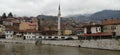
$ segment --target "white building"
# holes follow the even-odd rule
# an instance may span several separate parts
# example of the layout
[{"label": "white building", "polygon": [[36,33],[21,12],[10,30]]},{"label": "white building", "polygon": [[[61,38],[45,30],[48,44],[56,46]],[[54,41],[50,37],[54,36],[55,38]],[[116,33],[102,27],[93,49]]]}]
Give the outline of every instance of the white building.
[{"label": "white building", "polygon": [[51,40],[63,40],[72,39],[70,40],[74,39],[74,40],[78,39],[78,36],[41,36],[42,39]]},{"label": "white building", "polygon": [[102,25],[87,25],[83,27],[84,29],[84,34],[86,34],[97,33],[102,32]]},{"label": "white building", "polygon": [[3,33],[5,33],[5,38],[8,39],[13,39],[14,35],[14,31],[10,30],[7,30]]},{"label": "white building", "polygon": [[26,30],[28,31],[24,31],[20,32],[23,33],[23,38],[26,40],[33,40],[39,37],[38,32],[33,30]]}]

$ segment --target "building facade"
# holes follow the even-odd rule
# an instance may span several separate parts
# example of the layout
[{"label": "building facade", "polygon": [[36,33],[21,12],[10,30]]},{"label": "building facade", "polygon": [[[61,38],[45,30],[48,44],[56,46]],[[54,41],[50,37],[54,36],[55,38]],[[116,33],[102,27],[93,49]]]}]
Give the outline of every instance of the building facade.
[{"label": "building facade", "polygon": [[5,38],[8,39],[13,39],[14,37],[14,31],[10,30],[6,30],[5,33]]},{"label": "building facade", "polygon": [[105,20],[102,22],[103,26],[103,32],[113,32],[114,34],[114,36],[120,36],[120,27],[119,29],[120,25],[120,19],[108,19],[110,20]]}]

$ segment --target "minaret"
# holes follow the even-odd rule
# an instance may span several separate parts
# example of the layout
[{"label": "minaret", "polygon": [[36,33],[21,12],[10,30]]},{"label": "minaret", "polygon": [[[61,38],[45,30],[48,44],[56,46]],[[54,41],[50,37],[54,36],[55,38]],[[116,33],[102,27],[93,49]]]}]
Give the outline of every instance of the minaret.
[{"label": "minaret", "polygon": [[61,33],[61,10],[60,5],[59,3],[58,12],[58,34],[60,37]]}]

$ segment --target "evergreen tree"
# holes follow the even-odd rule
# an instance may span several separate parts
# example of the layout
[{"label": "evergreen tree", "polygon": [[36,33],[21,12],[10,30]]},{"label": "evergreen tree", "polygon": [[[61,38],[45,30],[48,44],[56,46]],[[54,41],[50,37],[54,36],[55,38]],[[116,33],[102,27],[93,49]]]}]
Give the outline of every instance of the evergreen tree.
[{"label": "evergreen tree", "polygon": [[12,18],[13,16],[14,15],[10,12],[8,15],[9,18]]},{"label": "evergreen tree", "polygon": [[3,13],[2,17],[0,18],[5,19],[7,18],[6,13]]}]

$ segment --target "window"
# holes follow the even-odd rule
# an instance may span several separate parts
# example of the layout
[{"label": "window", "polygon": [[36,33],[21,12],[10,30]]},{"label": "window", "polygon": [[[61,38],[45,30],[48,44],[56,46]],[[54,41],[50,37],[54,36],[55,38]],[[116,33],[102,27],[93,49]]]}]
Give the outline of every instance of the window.
[{"label": "window", "polygon": [[116,28],[116,26],[114,24],[112,27],[111,25],[111,30],[115,30]]},{"label": "window", "polygon": [[8,31],[5,32],[8,33]]},{"label": "window", "polygon": [[107,27],[106,26],[102,29],[107,30]]},{"label": "window", "polygon": [[59,37],[54,37],[57,38]]},{"label": "window", "polygon": [[39,38],[42,38],[40,35]]},{"label": "window", "polygon": [[65,39],[65,37],[60,37],[63,39]]},{"label": "window", "polygon": [[101,31],[101,28],[99,28],[99,31]]},{"label": "window", "polygon": [[98,32],[97,26],[96,28],[96,32]]},{"label": "window", "polygon": [[51,38],[53,37],[49,37],[47,38]]},{"label": "window", "polygon": [[11,36],[12,38],[12,35]]},{"label": "window", "polygon": [[35,36],[32,36],[32,38],[35,38]]}]

